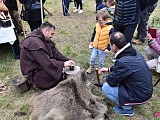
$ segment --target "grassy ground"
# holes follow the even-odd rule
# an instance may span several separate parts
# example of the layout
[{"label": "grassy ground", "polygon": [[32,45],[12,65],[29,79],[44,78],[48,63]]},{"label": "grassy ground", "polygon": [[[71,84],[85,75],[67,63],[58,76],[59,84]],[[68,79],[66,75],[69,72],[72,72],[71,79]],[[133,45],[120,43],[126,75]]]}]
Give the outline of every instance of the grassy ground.
[{"label": "grassy ground", "polygon": [[[53,40],[58,48],[62,53],[76,61],[76,62],[82,69],[86,70],[89,64],[90,52],[88,46],[90,37],[94,27],[96,23],[95,20],[95,4],[94,0],[84,0],[84,13],[80,14],[72,12],[73,3],[70,4],[70,10],[71,16],[64,17],[62,14],[61,0],[46,0],[45,7],[54,15],[52,16],[47,15],[44,21],[48,21],[52,23],[56,26],[56,31]],[[11,83],[12,79],[17,75],[21,75],[19,64],[19,60],[14,61],[12,54],[9,44],[1,44],[0,51],[0,80],[7,86],[8,90],[4,93],[0,95],[0,120],[27,120],[29,116],[28,114],[25,116],[15,118],[14,115],[15,112],[22,111],[28,113],[29,109],[29,98],[37,91],[33,89],[23,94],[19,94],[14,88]],[[159,103],[160,95],[160,82],[155,88],[154,86],[153,96],[149,102],[144,105],[140,106],[134,106],[136,113],[133,117],[120,116],[114,113],[112,109],[113,103],[107,99],[105,100],[111,105],[108,108],[111,114],[111,120],[125,120],[129,119],[134,120],[156,120],[160,119],[160,115],[159,117],[152,116],[156,112],[160,112],[160,101]],[[109,54],[105,62],[105,66],[108,67],[112,65],[111,59],[113,58],[113,54]],[[147,45],[132,45],[136,48],[143,54],[146,59],[144,54],[144,50]],[[154,84],[159,77],[159,74],[156,74],[153,70],[153,82]],[[160,2],[158,6],[153,15],[158,15],[160,8]],[[28,26],[25,22],[25,27],[28,28]],[[20,37],[20,41],[24,38]]]}]

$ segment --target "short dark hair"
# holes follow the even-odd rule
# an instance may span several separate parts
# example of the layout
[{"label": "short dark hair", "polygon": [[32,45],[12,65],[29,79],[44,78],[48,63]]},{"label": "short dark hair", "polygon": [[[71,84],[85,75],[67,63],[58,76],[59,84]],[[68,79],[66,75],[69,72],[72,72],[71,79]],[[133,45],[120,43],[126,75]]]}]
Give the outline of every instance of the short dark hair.
[{"label": "short dark hair", "polygon": [[40,27],[40,29],[48,28],[47,29],[49,30],[53,28],[55,31],[55,26],[48,22],[44,22],[46,23],[42,23]]},{"label": "short dark hair", "polygon": [[99,18],[103,18],[101,19],[106,20],[108,18],[108,14],[107,14],[106,10],[98,10],[96,15],[96,19],[98,22]]},{"label": "short dark hair", "polygon": [[120,32],[117,32],[113,33],[110,37],[110,43],[111,45],[115,44],[119,49],[123,48],[127,43],[127,41],[124,35],[125,34],[123,34]]}]

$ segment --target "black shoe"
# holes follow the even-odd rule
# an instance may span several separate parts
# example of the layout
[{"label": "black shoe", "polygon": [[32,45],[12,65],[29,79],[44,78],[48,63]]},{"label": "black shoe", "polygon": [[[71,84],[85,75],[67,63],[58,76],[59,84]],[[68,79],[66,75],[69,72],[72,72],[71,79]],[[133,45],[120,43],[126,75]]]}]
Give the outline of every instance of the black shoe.
[{"label": "black shoe", "polygon": [[64,16],[70,16],[70,14],[69,13],[65,13]]}]

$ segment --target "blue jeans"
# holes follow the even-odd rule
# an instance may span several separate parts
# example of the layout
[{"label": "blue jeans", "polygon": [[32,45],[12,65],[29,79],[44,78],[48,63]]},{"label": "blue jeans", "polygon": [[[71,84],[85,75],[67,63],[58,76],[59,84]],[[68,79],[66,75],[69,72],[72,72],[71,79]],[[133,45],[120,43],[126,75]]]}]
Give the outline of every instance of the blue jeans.
[{"label": "blue jeans", "polygon": [[133,107],[129,105],[125,105],[121,106],[119,104],[119,98],[118,93],[119,87],[118,86],[116,87],[112,87],[106,82],[105,82],[102,87],[102,92],[112,101],[116,103],[116,104],[124,109],[130,109]]},{"label": "blue jeans", "polygon": [[94,67],[95,62],[97,57],[98,57],[98,66],[100,69],[103,65],[105,60],[106,54],[104,51],[94,48],[92,48],[92,51],[90,61],[90,66],[93,67]]}]

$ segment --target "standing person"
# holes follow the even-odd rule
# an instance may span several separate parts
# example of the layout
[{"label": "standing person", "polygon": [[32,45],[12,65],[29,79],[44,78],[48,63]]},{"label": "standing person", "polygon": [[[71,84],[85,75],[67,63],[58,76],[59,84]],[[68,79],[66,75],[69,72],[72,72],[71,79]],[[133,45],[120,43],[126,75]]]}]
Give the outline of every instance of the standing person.
[{"label": "standing person", "polygon": [[93,69],[94,71],[94,65],[97,57],[98,59],[98,66],[99,70],[103,66],[106,55],[106,53],[108,53],[110,49],[109,44],[109,37],[114,31],[113,26],[108,24],[107,21],[108,21],[108,17],[106,11],[104,10],[99,10],[97,13],[96,17],[97,23],[95,29],[94,27],[94,31],[92,35],[91,41],[89,45],[92,46],[93,46],[90,60],[90,66],[87,70],[86,73],[91,73]]},{"label": "standing person", "polygon": [[151,69],[155,70],[158,62],[158,55],[160,55],[160,30],[158,30],[156,34],[156,39],[153,39],[151,35],[149,33],[147,36],[148,47],[146,47],[145,52],[146,55],[148,60],[147,63],[150,69]]},{"label": "standing person", "polygon": [[65,16],[70,16],[69,11],[70,0],[62,0],[62,4],[63,14]]},{"label": "standing person", "polygon": [[104,68],[100,69],[100,72],[112,72],[106,76],[106,82],[103,84],[102,89],[103,93],[111,100],[117,104],[118,106],[113,107],[113,109],[117,114],[122,115],[126,115],[130,116],[134,115],[134,111],[132,105],[141,104],[142,104],[149,100],[152,96],[153,89],[152,80],[152,76],[150,71],[145,61],[143,56],[141,55],[139,51],[135,50],[131,45],[129,42],[128,44],[125,37],[122,33],[118,32],[116,32],[111,35],[110,39],[110,43],[111,51],[115,53],[116,62],[115,63],[112,67],[108,68]]},{"label": "standing person", "polygon": [[100,3],[101,5],[103,0],[96,0],[96,14],[97,12],[97,8]]},{"label": "standing person", "polygon": [[74,12],[77,12],[78,10],[78,13],[83,13],[83,5],[82,0],[76,0],[76,9],[72,11]]},{"label": "standing person", "polygon": [[16,31],[17,34],[22,34],[23,33],[21,20],[20,17],[19,13],[18,12],[17,1],[15,0],[6,0],[5,3],[5,4],[9,10],[9,12],[13,21]]},{"label": "standing person", "polygon": [[149,0],[149,5],[143,10],[141,14],[140,21],[137,28],[137,35],[134,37],[139,40],[134,40],[133,42],[134,44],[143,45],[141,44],[145,43],[147,34],[148,26],[148,21],[151,14],[153,12],[157,5],[158,0]]},{"label": "standing person", "polygon": [[51,39],[54,34],[55,30],[55,26],[48,22],[45,22],[37,29],[30,33],[30,34],[26,39],[22,41],[20,45],[21,49],[20,58],[20,64],[21,70],[23,75],[27,77],[27,78],[30,82],[32,84],[38,88],[44,90],[49,89],[56,86],[59,82],[63,80],[63,68],[67,66],[75,66],[75,62],[71,60],[70,60],[60,53],[55,46],[55,43],[51,41]]},{"label": "standing person", "polygon": [[133,36],[135,30],[137,25],[138,24],[140,19],[141,9],[144,9],[146,4],[147,6],[148,4],[147,0],[126,0],[128,1],[124,0],[116,0],[116,12],[114,22],[115,24],[114,25],[115,31],[119,31],[119,32],[123,33],[126,38],[128,43],[131,43]]},{"label": "standing person", "polygon": [[[19,0],[20,2],[20,3],[24,4],[25,11],[28,11],[29,15],[29,17],[27,21],[30,27],[31,31],[33,31],[33,30],[38,28],[42,24],[41,13],[41,9],[40,0],[33,0],[35,1],[31,0]],[[44,5],[45,0],[42,0],[42,1]],[[44,15],[43,16],[44,18]]]}]

